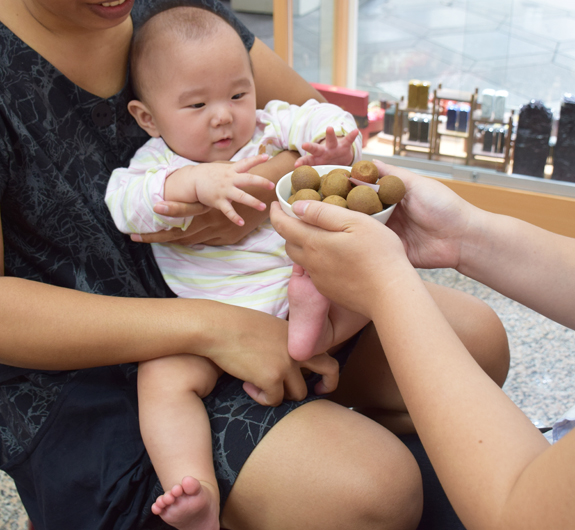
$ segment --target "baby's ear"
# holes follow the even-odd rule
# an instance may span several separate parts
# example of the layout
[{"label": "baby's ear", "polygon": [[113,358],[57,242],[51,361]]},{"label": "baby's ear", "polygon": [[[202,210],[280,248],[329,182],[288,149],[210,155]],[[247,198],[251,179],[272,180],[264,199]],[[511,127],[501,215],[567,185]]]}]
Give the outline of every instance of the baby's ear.
[{"label": "baby's ear", "polygon": [[151,113],[148,109],[145,104],[138,100],[133,100],[128,103],[128,109],[130,113],[136,120],[140,127],[146,131],[151,137],[160,137],[160,134],[156,126],[155,121]]}]

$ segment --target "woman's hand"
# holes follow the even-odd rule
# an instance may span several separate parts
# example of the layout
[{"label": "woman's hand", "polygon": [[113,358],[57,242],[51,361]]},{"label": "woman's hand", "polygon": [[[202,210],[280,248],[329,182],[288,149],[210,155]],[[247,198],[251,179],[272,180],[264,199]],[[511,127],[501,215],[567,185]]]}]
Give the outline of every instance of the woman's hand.
[{"label": "woman's hand", "polygon": [[414,267],[425,268],[457,268],[460,261],[462,245],[476,209],[444,185],[430,178],[419,176],[405,169],[393,166],[374,160],[382,176],[392,174],[402,179],[407,189],[405,197],[397,206],[387,224],[402,240],[407,254]]},{"label": "woman's hand", "polygon": [[[206,301],[202,318],[198,319],[196,331],[191,323],[193,338],[190,343],[192,347],[190,353],[196,353],[210,359],[224,371],[246,382],[244,387],[249,395],[261,405],[276,406],[284,399],[300,400],[306,397],[307,389],[301,371],[304,367],[323,376],[321,382],[316,385],[316,393],[332,393],[337,387],[339,376],[339,366],[337,361],[326,354],[316,356],[308,361],[299,363],[291,358],[287,350],[287,338],[288,322],[260,311]],[[180,300],[185,304],[188,300]]]},{"label": "woman's hand", "polygon": [[293,204],[293,210],[302,220],[289,217],[281,209],[278,203],[272,204],[271,213],[272,224],[279,234],[286,239],[286,251],[293,260],[304,267],[320,292],[335,302],[351,310],[369,317],[374,306],[378,304],[388,287],[401,280],[405,273],[414,273],[398,236],[384,225],[362,213],[315,201],[299,201]]}]

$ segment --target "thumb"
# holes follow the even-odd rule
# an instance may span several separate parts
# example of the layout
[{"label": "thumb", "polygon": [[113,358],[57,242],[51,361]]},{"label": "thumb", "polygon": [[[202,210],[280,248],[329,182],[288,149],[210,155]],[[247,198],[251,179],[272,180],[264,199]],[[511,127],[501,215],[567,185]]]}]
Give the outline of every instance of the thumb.
[{"label": "thumb", "polygon": [[342,207],[317,201],[295,201],[292,206],[293,212],[302,220],[306,223],[333,232],[341,232],[347,230],[352,224],[361,220],[366,214],[352,211]]},{"label": "thumb", "polygon": [[238,173],[244,173],[248,171],[252,168],[260,164],[265,162],[269,159],[269,155],[265,154],[260,154],[240,160],[233,164],[233,169]]}]

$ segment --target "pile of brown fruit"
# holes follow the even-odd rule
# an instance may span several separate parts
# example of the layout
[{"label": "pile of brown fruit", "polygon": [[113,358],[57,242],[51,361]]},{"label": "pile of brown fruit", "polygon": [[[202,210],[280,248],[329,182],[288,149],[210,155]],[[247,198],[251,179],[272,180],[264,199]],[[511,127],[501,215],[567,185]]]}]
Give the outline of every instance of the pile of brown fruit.
[{"label": "pile of brown fruit", "polygon": [[[406,190],[403,181],[396,176],[390,175],[379,178],[378,168],[371,161],[358,161],[351,167],[351,171],[341,168],[334,169],[321,177],[315,168],[310,166],[301,166],[295,169],[291,177],[292,191],[287,203],[291,204],[298,200],[317,200],[333,204],[371,215],[379,212],[399,202],[404,197]],[[367,185],[355,185],[350,178],[370,184],[375,184],[379,186],[378,191]]]}]

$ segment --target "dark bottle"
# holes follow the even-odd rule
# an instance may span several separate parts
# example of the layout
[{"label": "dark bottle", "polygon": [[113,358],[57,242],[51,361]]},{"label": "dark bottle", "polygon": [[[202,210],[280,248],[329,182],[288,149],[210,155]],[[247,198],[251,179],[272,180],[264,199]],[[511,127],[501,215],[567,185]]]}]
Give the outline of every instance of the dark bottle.
[{"label": "dark bottle", "polygon": [[418,114],[409,118],[408,130],[409,134],[409,141],[415,142],[419,142],[420,132],[420,119]]},{"label": "dark bottle", "polygon": [[513,173],[543,178],[545,166],[549,153],[549,141],[552,124],[552,113],[541,101],[532,100],[520,109],[514,152]]},{"label": "dark bottle", "polygon": [[483,151],[487,152],[491,152],[493,147],[494,128],[493,127],[489,127],[485,129],[485,131],[483,139]]},{"label": "dark bottle", "polygon": [[420,123],[420,128],[419,141],[424,143],[429,142],[429,116],[425,115],[422,115]]},{"label": "dark bottle", "polygon": [[553,168],[552,179],[575,182],[575,96],[569,94],[565,94],[562,102],[556,142],[553,155]]},{"label": "dark bottle", "polygon": [[462,132],[466,132],[468,123],[469,109],[462,106],[459,110],[458,116],[457,127],[457,131]]},{"label": "dark bottle", "polygon": [[447,115],[446,129],[451,131],[455,131],[457,122],[459,108],[455,105],[449,105],[447,110],[446,117]]}]

